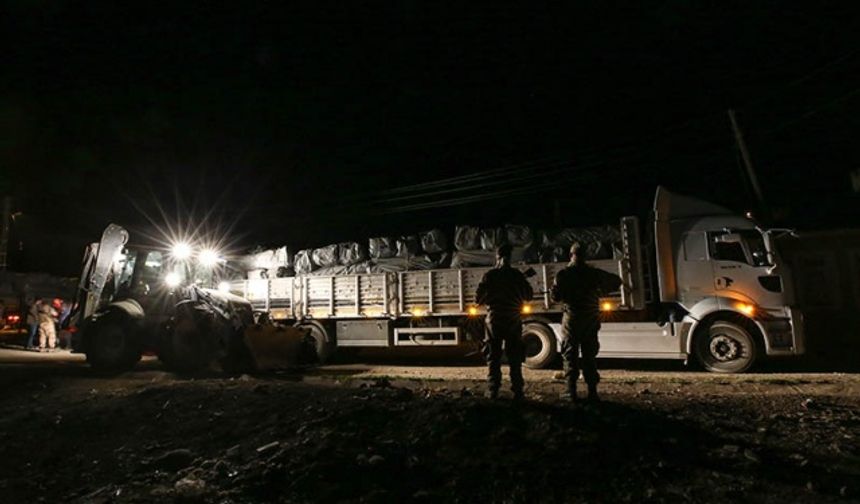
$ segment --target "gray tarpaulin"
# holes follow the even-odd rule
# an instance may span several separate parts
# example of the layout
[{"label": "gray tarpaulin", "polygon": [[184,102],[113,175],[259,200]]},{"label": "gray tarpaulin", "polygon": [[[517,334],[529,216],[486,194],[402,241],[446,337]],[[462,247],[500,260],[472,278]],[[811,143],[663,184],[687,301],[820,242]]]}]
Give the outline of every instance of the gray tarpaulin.
[{"label": "gray tarpaulin", "polygon": [[369,272],[375,273],[390,272],[398,272],[410,270],[426,270],[444,268],[448,267],[451,255],[448,252],[436,254],[426,254],[411,256],[408,260],[404,258],[372,259],[369,266]]},{"label": "gray tarpaulin", "polygon": [[318,269],[308,274],[314,276],[335,276],[340,275],[363,274],[369,273],[370,260],[350,265],[339,265]]},{"label": "gray tarpaulin", "polygon": [[[469,267],[494,266],[496,259],[496,255],[494,250],[480,250],[478,251],[458,251],[454,253],[451,263],[451,267],[456,269]],[[512,264],[518,264],[532,262],[536,259],[534,248],[530,247],[512,247],[512,251],[511,258]]]},{"label": "gray tarpaulin", "polygon": [[382,259],[394,257],[396,254],[396,246],[395,239],[388,237],[378,237],[376,238],[370,238],[368,241],[369,254],[371,259]]},{"label": "gray tarpaulin", "polygon": [[315,265],[322,268],[336,266],[338,265],[338,246],[335,244],[314,249],[311,255],[312,260]]},{"label": "gray tarpaulin", "polygon": [[448,245],[444,232],[439,229],[434,229],[432,230],[423,232],[419,234],[419,237],[421,248],[424,252],[431,254],[436,253],[441,253],[447,251]]},{"label": "gray tarpaulin", "polygon": [[618,228],[611,226],[599,226],[601,227],[578,228],[566,228],[552,232],[543,233],[541,246],[544,256],[549,250],[555,261],[565,261],[569,259],[569,248],[575,242],[579,242],[582,246],[587,258],[592,259],[608,259],[613,257],[616,249],[620,248],[621,236]]},{"label": "gray tarpaulin", "polygon": [[494,227],[492,228],[482,228],[480,238],[481,249],[487,251],[494,251],[506,242],[506,234],[504,229],[499,227]]},{"label": "gray tarpaulin", "polygon": [[479,227],[471,226],[455,226],[454,242],[455,248],[459,251],[481,250],[481,230]]},{"label": "gray tarpaulin", "polygon": [[307,274],[312,272],[314,268],[313,262],[311,258],[312,252],[311,250],[300,250],[295,256],[295,272],[298,274]]},{"label": "gray tarpaulin", "polygon": [[420,251],[420,243],[418,237],[414,235],[406,235],[398,238],[396,242],[396,256],[403,258],[418,255]]},{"label": "gray tarpaulin", "polygon": [[346,242],[338,244],[339,265],[347,266],[363,262],[368,259],[368,255],[364,246],[356,242]]},{"label": "gray tarpaulin", "polygon": [[509,224],[505,226],[507,242],[511,245],[517,247],[526,247],[531,246],[534,242],[534,234],[530,227],[521,225],[513,225]]},{"label": "gray tarpaulin", "polygon": [[253,251],[242,259],[246,269],[263,269],[272,270],[271,273],[273,273],[280,267],[293,267],[293,256],[288,248],[286,246],[275,249],[262,250],[258,249]]}]

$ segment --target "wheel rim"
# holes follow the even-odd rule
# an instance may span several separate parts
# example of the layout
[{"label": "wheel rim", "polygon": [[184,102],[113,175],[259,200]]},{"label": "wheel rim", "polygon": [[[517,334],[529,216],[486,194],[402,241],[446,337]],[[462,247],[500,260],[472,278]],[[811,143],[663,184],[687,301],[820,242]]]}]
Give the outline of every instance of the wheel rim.
[{"label": "wheel rim", "polygon": [[748,332],[740,326],[725,322],[715,322],[708,330],[707,336],[700,345],[700,354],[703,363],[709,370],[721,372],[739,372],[747,369],[751,364],[755,356],[754,341]]}]

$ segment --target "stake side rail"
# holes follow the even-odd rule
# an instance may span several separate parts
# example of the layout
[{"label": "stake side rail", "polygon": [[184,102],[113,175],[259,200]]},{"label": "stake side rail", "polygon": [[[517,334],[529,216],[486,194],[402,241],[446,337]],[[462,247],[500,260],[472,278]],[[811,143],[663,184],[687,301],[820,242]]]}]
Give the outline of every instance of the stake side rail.
[{"label": "stake side rail", "polygon": [[[474,303],[477,287],[487,268],[448,269],[328,276],[309,275],[274,279],[237,280],[230,284],[230,291],[250,301],[254,309],[269,312],[274,319],[337,319],[480,315],[485,313],[485,308]],[[637,272],[627,258],[590,261],[592,266],[620,275],[626,284],[620,291],[604,297],[617,310],[641,309],[642,297],[637,288]],[[560,313],[563,306],[552,301],[549,294],[553,278],[567,263],[541,263],[515,266],[523,271],[532,269],[537,273],[528,279],[535,293],[525,310],[536,315],[543,313]]]}]

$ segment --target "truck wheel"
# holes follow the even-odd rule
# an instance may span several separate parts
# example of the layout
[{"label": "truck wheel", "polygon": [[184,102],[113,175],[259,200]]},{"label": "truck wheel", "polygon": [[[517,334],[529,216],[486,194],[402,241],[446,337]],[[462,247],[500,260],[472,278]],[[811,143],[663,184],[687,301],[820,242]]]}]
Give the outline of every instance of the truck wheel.
[{"label": "truck wheel", "polygon": [[557,349],[556,338],[552,329],[542,323],[536,322],[530,322],[523,325],[522,336],[526,355],[524,363],[526,367],[534,369],[542,369],[551,366],[557,358]]},{"label": "truck wheel", "polygon": [[751,331],[741,320],[730,320],[716,319],[702,330],[697,332],[694,342],[694,353],[696,357],[706,370],[718,373],[742,373],[751,368],[758,356],[759,350],[756,340]]},{"label": "truck wheel", "polygon": [[313,340],[313,344],[316,354],[316,359],[319,364],[325,364],[330,360],[335,351],[336,347],[323,325],[315,322],[310,322],[301,324],[296,327],[308,331],[309,337]]},{"label": "truck wheel", "polygon": [[119,318],[108,315],[96,321],[87,329],[86,356],[87,361],[93,369],[101,373],[113,374],[131,370],[141,357],[141,351],[133,330]]}]

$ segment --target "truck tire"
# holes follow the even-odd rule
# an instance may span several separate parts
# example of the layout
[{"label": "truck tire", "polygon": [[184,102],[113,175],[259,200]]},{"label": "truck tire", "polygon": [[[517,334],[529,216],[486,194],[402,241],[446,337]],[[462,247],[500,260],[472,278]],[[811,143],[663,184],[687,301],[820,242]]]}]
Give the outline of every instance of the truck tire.
[{"label": "truck tire", "polygon": [[525,361],[525,366],[532,369],[542,369],[550,367],[556,360],[558,355],[556,338],[554,333],[551,328],[544,324],[539,322],[528,322],[523,325],[522,336],[526,354]]},{"label": "truck tire", "polygon": [[321,324],[316,322],[307,322],[296,325],[297,327],[308,331],[309,337],[313,340],[313,344],[316,354],[316,359],[319,364],[324,364],[330,361],[335,351],[336,346],[325,327]]},{"label": "truck tire", "polygon": [[140,359],[142,354],[132,323],[121,317],[110,313],[93,322],[86,330],[86,360],[96,372],[107,374],[114,374],[131,370]]},{"label": "truck tire", "polygon": [[715,319],[696,332],[693,344],[693,351],[697,359],[707,371],[718,373],[742,373],[750,369],[755,362],[760,352],[760,348],[750,322],[740,317],[728,317]]}]

